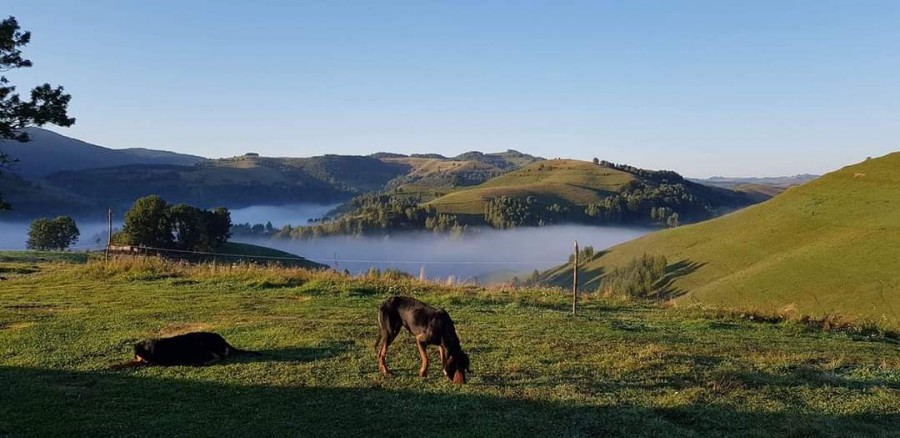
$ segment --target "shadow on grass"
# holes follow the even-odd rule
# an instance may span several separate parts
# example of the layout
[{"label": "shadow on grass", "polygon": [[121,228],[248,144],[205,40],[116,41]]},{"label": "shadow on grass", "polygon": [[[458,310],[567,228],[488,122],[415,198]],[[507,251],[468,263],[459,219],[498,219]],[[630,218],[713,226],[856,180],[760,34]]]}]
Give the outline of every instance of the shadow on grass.
[{"label": "shadow on grass", "polygon": [[756,412],[732,405],[698,404],[661,408],[626,405],[589,406],[581,403],[504,398],[477,393],[480,389],[476,384],[459,387],[444,383],[416,390],[382,389],[377,379],[365,387],[296,387],[230,384],[214,381],[151,378],[111,372],[92,373],[0,366],[0,436],[317,436],[692,436],[701,435],[812,436],[883,435],[890,432],[900,416],[887,414],[817,414],[794,412]]},{"label": "shadow on grass", "polygon": [[707,263],[699,263],[688,260],[682,260],[667,266],[665,274],[656,285],[657,290],[654,297],[660,300],[668,300],[677,298],[686,294],[686,290],[673,287],[673,283],[679,278],[690,274],[702,267]]},{"label": "shadow on grass", "polygon": [[884,379],[873,378],[867,379],[849,379],[843,376],[814,368],[809,366],[799,365],[791,368],[780,374],[761,372],[736,371],[723,374],[718,380],[730,384],[738,385],[750,388],[757,388],[767,386],[776,386],[792,388],[809,387],[837,387],[861,390],[866,390],[874,388],[887,388],[893,390],[900,390],[900,383]]}]

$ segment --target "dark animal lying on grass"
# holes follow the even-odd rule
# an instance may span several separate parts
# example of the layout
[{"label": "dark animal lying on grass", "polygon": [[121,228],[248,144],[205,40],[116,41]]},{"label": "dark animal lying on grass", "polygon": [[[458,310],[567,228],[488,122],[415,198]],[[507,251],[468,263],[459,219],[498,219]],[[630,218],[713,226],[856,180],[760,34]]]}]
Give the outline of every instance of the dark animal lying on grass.
[{"label": "dark animal lying on grass", "polygon": [[380,372],[385,375],[391,375],[385,361],[388,348],[403,326],[415,337],[422,363],[419,372],[420,377],[425,377],[429,363],[426,351],[426,345],[438,345],[444,375],[454,382],[462,384],[466,382],[465,373],[469,371],[469,357],[461,348],[454,324],[448,313],[442,309],[436,309],[411,297],[393,296],[383,302],[378,312],[379,336],[376,342],[376,348],[381,345],[377,355]]},{"label": "dark animal lying on grass", "polygon": [[238,349],[232,346],[219,334],[206,332],[194,332],[166,338],[153,339],[134,344],[135,362],[156,365],[200,365],[209,364],[235,354],[246,354],[259,355],[260,353]]}]

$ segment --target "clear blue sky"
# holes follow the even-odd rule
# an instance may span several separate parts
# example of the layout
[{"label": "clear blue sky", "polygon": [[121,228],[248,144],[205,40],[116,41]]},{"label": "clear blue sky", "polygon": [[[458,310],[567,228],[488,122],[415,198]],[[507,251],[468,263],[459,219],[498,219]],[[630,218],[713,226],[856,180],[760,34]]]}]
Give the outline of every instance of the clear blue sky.
[{"label": "clear blue sky", "polygon": [[25,54],[36,63],[31,70],[6,72],[8,78],[23,89],[44,81],[64,85],[73,96],[70,112],[79,120],[74,128],[54,130],[108,147],[149,147],[222,158],[251,151],[270,156],[431,152],[453,155],[470,150],[497,151],[511,148],[548,157],[599,158],[649,168],[673,169],[689,176],[754,176],[825,172],[862,159],[900,149],[900,1],[851,0],[835,1],[529,1],[357,1],[74,1],[5,0],[2,15],[14,15],[34,37]]}]

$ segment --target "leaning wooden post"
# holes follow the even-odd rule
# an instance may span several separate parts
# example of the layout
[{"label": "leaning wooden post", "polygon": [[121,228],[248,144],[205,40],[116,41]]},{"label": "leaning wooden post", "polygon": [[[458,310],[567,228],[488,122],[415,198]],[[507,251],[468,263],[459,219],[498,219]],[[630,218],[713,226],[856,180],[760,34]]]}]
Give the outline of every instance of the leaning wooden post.
[{"label": "leaning wooden post", "polygon": [[573,275],[573,290],[572,315],[576,315],[577,298],[578,290],[578,256],[579,250],[577,240],[574,243],[574,252]]},{"label": "leaning wooden post", "polygon": [[112,227],[112,211],[111,207],[108,211],[108,239],[106,249],[105,257],[105,261],[108,262],[111,243]]}]

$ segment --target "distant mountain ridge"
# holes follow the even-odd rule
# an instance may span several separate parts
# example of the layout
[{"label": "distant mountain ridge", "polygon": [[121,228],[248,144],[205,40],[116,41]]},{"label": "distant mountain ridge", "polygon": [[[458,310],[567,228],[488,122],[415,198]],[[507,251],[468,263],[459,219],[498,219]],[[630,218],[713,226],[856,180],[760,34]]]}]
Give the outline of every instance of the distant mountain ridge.
[{"label": "distant mountain ridge", "polygon": [[[549,160],[510,149],[495,153],[471,151],[451,157],[435,154],[401,154],[381,152],[365,156],[333,155],[297,158],[287,157],[264,157],[254,153],[228,158],[214,159],[147,149],[110,149],[73,139],[45,130],[31,130],[34,140],[27,144],[1,143],[0,149],[22,161],[0,181],[0,190],[16,211],[3,213],[4,217],[28,218],[42,215],[83,213],[95,216],[109,207],[123,212],[139,197],[156,194],[173,203],[186,203],[206,208],[221,206],[240,208],[255,205],[321,204],[344,203],[359,195],[379,193],[400,197],[422,205],[429,203],[442,213],[483,217],[486,203],[496,196],[534,198],[543,207],[568,209],[572,214],[555,216],[580,219],[587,204],[604,202],[605,197],[625,189],[625,183],[649,183],[647,179],[631,176],[628,172],[571,160]],[[729,199],[723,205],[737,207],[770,197],[761,191],[751,199],[727,189],[716,192],[686,183],[685,189],[703,199]],[[681,220],[689,220],[688,214],[681,210]],[[655,172],[632,168],[635,172]]]},{"label": "distant mountain ridge", "polygon": [[110,149],[41,129],[29,129],[32,139],[29,143],[0,142],[0,149],[19,161],[0,175],[0,191],[13,206],[13,211],[3,213],[3,218],[27,218],[51,214],[95,215],[109,207],[119,210],[127,208],[138,197],[157,193],[171,202],[184,202],[208,208],[221,205],[236,208],[254,205],[281,205],[303,203],[340,203],[360,194],[408,188],[411,183],[447,191],[457,186],[475,185],[531,162],[544,159],[512,150],[498,153],[467,152],[456,158],[447,158],[437,154],[408,155],[387,153],[378,153],[367,156],[328,155],[302,158],[260,156],[254,153],[229,158],[215,159],[151,149]]},{"label": "distant mountain ridge", "polygon": [[140,148],[124,149],[113,149],[93,144],[62,135],[48,130],[37,128],[30,128],[26,130],[31,136],[31,141],[26,143],[10,141],[0,141],[0,149],[12,159],[19,160],[12,166],[11,170],[28,179],[44,177],[57,172],[118,166],[136,164],[159,164],[190,165],[208,160],[203,157],[166,151]]}]

